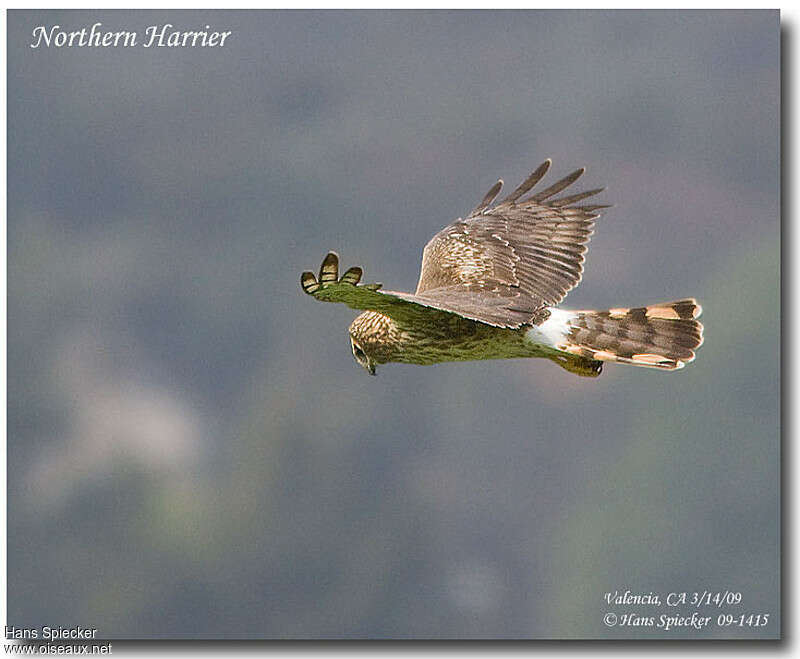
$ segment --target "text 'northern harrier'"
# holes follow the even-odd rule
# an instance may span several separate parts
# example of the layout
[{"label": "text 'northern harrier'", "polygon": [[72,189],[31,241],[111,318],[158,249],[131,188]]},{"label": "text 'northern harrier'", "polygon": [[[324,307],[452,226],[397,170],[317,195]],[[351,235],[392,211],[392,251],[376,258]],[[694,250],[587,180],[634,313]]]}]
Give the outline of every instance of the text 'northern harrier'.
[{"label": "text 'northern harrier'", "polygon": [[459,219],[436,234],[424,248],[419,284],[415,293],[381,291],[381,284],[359,284],[363,270],[353,266],[339,278],[337,254],[330,252],[323,261],[318,278],[311,272],[301,274],[302,289],[320,301],[341,302],[364,312],[349,327],[353,356],[373,376],[377,365],[390,362],[429,364],[444,362],[545,356],[569,371],[586,376],[599,376],[604,360],[669,370],[679,369],[692,360],[703,339],[703,326],[696,320],[702,309],[693,298],[636,308],[616,308],[603,311],[572,311],[556,308],[568,292],[578,284],[582,275],[585,250],[600,210],[608,205],[575,205],[603,190],[599,189],[554,198],[584,174],[583,167],[541,191],[529,194],[551,166],[549,158],[507,197],[492,206],[503,184],[499,180],[466,219]]}]

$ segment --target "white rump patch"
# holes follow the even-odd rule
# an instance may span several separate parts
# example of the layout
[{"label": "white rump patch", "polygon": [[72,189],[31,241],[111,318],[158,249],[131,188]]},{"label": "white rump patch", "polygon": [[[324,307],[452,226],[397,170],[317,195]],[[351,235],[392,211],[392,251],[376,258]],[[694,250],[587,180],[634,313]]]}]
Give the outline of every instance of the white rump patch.
[{"label": "white rump patch", "polygon": [[538,345],[545,345],[553,347],[564,343],[565,339],[569,332],[569,322],[578,316],[576,312],[562,310],[555,308],[548,308],[550,315],[541,325],[530,328],[526,333],[526,340]]}]

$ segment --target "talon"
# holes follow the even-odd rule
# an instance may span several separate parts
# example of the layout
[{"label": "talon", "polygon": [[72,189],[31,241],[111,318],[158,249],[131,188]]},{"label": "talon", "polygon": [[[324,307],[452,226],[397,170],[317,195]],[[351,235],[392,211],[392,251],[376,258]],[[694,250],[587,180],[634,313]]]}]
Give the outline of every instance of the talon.
[{"label": "talon", "polygon": [[304,271],[301,276],[301,285],[304,291],[308,294],[312,294],[317,291],[321,287],[314,274],[309,271]]},{"label": "talon", "polygon": [[339,283],[348,283],[354,285],[354,286],[358,284],[361,278],[363,273],[361,268],[356,266],[348,269],[344,274],[339,281]]},{"label": "talon", "polygon": [[338,255],[333,252],[329,252],[323,261],[320,269],[319,282],[322,284],[338,281]]},{"label": "talon", "polygon": [[365,288],[372,291],[377,291],[382,288],[383,284],[381,283],[369,283],[371,284],[366,284],[362,285],[362,288]]}]

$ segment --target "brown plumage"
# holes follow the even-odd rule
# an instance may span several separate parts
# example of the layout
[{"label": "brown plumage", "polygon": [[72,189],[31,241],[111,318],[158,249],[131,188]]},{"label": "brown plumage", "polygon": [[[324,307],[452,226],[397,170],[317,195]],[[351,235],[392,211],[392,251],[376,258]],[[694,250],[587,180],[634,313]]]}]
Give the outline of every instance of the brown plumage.
[{"label": "brown plumage", "polygon": [[668,369],[680,368],[684,363],[694,360],[694,351],[702,342],[702,325],[694,320],[701,312],[701,308],[693,298],[674,302],[630,309],[614,309],[606,311],[580,311],[568,324],[569,330],[564,342],[557,346],[560,350],[593,360],[610,361]]},{"label": "brown plumage", "polygon": [[702,344],[702,325],[695,320],[702,310],[693,299],[629,309],[572,312],[556,308],[568,291],[578,284],[582,275],[585,250],[599,210],[608,205],[576,205],[603,190],[598,189],[557,197],[585,172],[579,169],[539,192],[531,192],[551,167],[548,159],[508,196],[492,207],[503,185],[499,180],[466,219],[458,219],[434,236],[425,247],[418,286],[414,294],[381,290],[381,284],[359,284],[363,271],[355,266],[339,278],[337,254],[330,252],[323,261],[318,278],[308,271],[301,276],[302,290],[320,300],[345,303],[352,308],[366,310],[350,326],[351,347],[356,360],[373,375],[377,364],[392,362],[430,364],[439,362],[545,356],[569,371],[586,376],[600,375],[603,360],[673,370],[694,359],[694,351]]}]

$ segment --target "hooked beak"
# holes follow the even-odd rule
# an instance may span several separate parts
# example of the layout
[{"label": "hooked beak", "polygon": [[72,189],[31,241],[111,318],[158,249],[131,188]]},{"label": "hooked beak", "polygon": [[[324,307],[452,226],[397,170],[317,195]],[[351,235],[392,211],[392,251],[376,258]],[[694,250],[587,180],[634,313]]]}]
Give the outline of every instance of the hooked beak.
[{"label": "hooked beak", "polygon": [[373,363],[369,363],[366,370],[367,370],[370,375],[375,376],[376,376],[376,367]]}]

